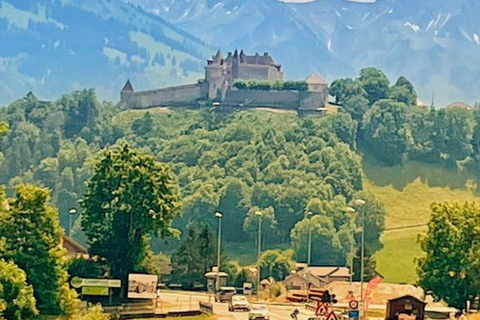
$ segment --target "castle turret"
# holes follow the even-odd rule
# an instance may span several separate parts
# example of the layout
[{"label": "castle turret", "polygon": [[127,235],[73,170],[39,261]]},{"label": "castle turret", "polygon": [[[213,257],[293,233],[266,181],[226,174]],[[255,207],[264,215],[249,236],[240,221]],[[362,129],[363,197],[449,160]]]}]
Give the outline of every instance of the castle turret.
[{"label": "castle turret", "polygon": [[238,79],[239,75],[239,58],[238,51],[239,50],[235,49],[232,62],[232,70],[231,72],[233,80]]},{"label": "castle turret", "polygon": [[122,90],[121,91],[121,102],[127,102],[128,99],[134,91],[133,87],[130,81],[131,80],[127,80],[127,81]]}]

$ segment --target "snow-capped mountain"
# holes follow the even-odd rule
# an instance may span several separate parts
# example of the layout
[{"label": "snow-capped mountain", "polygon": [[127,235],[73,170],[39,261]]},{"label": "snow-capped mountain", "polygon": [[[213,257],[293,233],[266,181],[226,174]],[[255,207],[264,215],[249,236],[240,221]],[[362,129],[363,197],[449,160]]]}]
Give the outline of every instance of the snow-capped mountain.
[{"label": "snow-capped mountain", "polygon": [[302,78],[312,71],[319,72],[329,80],[342,76],[354,76],[359,69],[366,66],[375,66],[385,71],[393,80],[400,75],[405,75],[415,83],[422,99],[429,101],[433,91],[437,104],[446,104],[454,100],[462,100],[472,103],[480,99],[480,21],[477,17],[480,10],[480,2],[471,0],[378,0],[372,3],[342,0],[319,0],[308,3],[287,3],[274,0],[124,0],[132,1],[214,46],[228,51],[236,47],[251,51],[270,51],[279,63],[283,63],[288,78]]}]

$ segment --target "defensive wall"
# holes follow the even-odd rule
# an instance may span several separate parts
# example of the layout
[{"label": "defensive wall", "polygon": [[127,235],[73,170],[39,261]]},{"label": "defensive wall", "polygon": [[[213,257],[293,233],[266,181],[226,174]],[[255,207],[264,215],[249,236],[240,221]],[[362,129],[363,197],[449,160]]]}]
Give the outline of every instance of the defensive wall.
[{"label": "defensive wall", "polygon": [[299,105],[299,91],[276,91],[254,90],[227,90],[223,104],[235,106],[256,107],[267,107],[285,109],[298,109]]},{"label": "defensive wall", "polygon": [[162,106],[187,106],[200,99],[207,99],[207,88],[204,83],[195,83],[197,84],[192,84],[153,90],[135,92],[133,91],[123,91],[121,94],[121,101],[127,105],[130,109],[141,109]]},{"label": "defensive wall", "polygon": [[[294,110],[316,112],[320,109],[325,108],[325,101],[327,101],[328,91],[321,92],[303,91],[305,92],[292,91],[240,90],[236,89],[228,89],[220,104],[235,107],[243,107],[248,108],[261,107],[265,107]],[[134,92],[132,91],[122,92],[120,100],[132,109],[141,109],[164,106],[176,107],[190,106],[199,100],[206,100],[208,95],[207,91],[208,89],[202,82],[197,84],[187,85],[156,90]]]}]

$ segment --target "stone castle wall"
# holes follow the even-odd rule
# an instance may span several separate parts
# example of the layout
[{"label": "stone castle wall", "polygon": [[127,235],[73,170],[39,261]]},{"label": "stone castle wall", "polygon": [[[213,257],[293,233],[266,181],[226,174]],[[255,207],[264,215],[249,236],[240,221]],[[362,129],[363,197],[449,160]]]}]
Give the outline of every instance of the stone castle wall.
[{"label": "stone castle wall", "polygon": [[207,87],[202,83],[186,85],[146,91],[132,92],[122,92],[121,101],[133,109],[140,109],[153,107],[177,105],[188,105],[199,99],[207,98]]},{"label": "stone castle wall", "polygon": [[225,99],[223,103],[229,105],[244,105],[246,108],[251,107],[267,107],[285,109],[298,109],[299,105],[299,92],[295,91],[275,91],[253,90],[228,90]]}]

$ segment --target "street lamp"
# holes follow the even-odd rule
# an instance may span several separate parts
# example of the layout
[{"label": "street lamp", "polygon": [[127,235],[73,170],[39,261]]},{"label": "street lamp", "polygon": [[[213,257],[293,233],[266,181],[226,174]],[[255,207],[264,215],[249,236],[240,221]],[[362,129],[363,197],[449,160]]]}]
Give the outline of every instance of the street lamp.
[{"label": "street lamp", "polygon": [[312,243],[311,234],[311,218],[313,215],[313,214],[310,210],[308,213],[307,211],[308,224],[308,246],[307,263],[307,267],[311,265],[311,241]]},{"label": "street lamp", "polygon": [[353,281],[353,276],[354,270],[353,266],[354,262],[354,258],[355,252],[354,253],[355,241],[355,230],[356,228],[355,223],[355,219],[354,215],[356,211],[355,209],[351,207],[347,207],[346,210],[347,213],[350,214],[350,221],[351,237],[349,266],[350,268],[350,285],[352,285]]},{"label": "street lamp", "polygon": [[71,210],[70,208],[68,212],[69,214],[69,227],[68,234],[69,238],[71,238],[72,222],[72,216],[76,214],[77,214],[77,209],[75,208],[71,208]]},{"label": "street lamp", "polygon": [[[361,274],[360,278],[361,282],[361,295],[360,299],[361,303],[361,318],[364,319],[364,311],[365,313],[364,306],[364,290],[363,286],[364,282],[364,262],[365,240],[365,210],[363,209],[362,208],[361,213],[362,232],[361,241]],[[362,207],[366,202],[362,199],[358,199],[354,201],[355,206]]]},{"label": "street lamp", "polygon": [[261,229],[262,219],[263,213],[260,211],[256,211],[255,213],[259,218],[258,237],[258,248],[257,267],[257,300],[259,300],[260,282],[260,273],[261,245]]},{"label": "street lamp", "polygon": [[218,236],[217,243],[218,247],[217,248],[217,264],[216,283],[216,290],[218,293],[219,287],[219,282],[220,264],[221,244],[221,227],[222,217],[223,217],[222,213],[217,211],[214,216],[218,218]]}]

